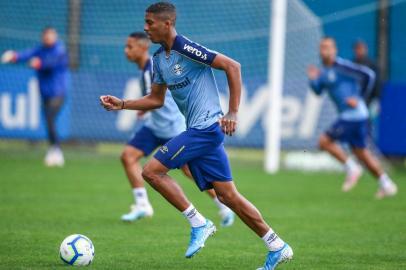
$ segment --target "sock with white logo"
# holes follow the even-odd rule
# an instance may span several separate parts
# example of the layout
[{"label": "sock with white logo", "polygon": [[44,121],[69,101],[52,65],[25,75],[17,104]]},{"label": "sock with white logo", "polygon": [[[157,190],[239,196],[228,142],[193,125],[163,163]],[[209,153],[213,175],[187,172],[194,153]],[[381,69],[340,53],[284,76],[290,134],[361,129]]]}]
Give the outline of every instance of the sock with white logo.
[{"label": "sock with white logo", "polygon": [[192,204],[186,209],[186,210],[181,213],[187,218],[190,223],[191,226],[194,227],[200,227],[205,225],[206,223],[206,218],[203,217]]},{"label": "sock with white logo", "polygon": [[345,167],[346,173],[351,172],[358,169],[359,167],[359,166],[355,161],[350,158],[348,158],[345,163],[344,165]]},{"label": "sock with white logo", "polygon": [[383,173],[379,178],[378,182],[380,187],[382,188],[386,188],[392,184],[392,181],[386,173]]},{"label": "sock with white logo", "polygon": [[230,211],[232,210],[227,207],[227,206],[220,202],[218,198],[216,196],[213,200],[216,205],[219,209],[220,211],[224,211],[228,210]]},{"label": "sock with white logo", "polygon": [[133,192],[135,203],[136,205],[145,206],[150,204],[147,193],[146,189],[143,187],[139,187],[141,188],[135,188],[134,187]]},{"label": "sock with white logo", "polygon": [[279,238],[277,234],[270,228],[269,231],[261,238],[264,240],[265,244],[270,251],[277,251],[281,249],[284,245],[285,244],[283,240]]}]

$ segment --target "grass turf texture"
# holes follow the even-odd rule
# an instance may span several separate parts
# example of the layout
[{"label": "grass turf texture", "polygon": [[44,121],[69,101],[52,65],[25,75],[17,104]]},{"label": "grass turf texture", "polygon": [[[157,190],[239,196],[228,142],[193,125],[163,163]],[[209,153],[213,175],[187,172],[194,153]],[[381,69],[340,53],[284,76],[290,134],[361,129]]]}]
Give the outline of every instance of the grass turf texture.
[{"label": "grass turf texture", "polygon": [[[189,226],[186,220],[154,191],[149,188],[149,195],[155,209],[155,216],[132,224],[120,222],[120,215],[127,211],[132,199],[128,184],[115,151],[101,151],[71,149],[66,152],[67,165],[63,168],[45,168],[42,163],[43,149],[30,150],[24,147],[2,147],[0,153],[0,269],[67,269],[58,256],[60,242],[69,234],[80,233],[91,238],[95,246],[96,256],[90,269],[254,269],[262,265],[266,252],[263,243],[238,219],[232,228],[220,228],[215,236],[207,241],[205,248],[191,260],[185,259],[184,255],[189,239]],[[381,201],[375,200],[376,182],[366,174],[353,192],[344,195],[340,190],[343,175],[338,173],[316,173],[282,172],[274,176],[263,174],[261,163],[257,159],[245,160],[232,158],[234,178],[240,191],[259,208],[265,218],[274,228],[294,249],[295,259],[280,269],[406,269],[406,174],[404,169],[393,170],[391,174],[400,186],[400,194],[396,197]],[[186,193],[200,211],[218,225],[219,219],[214,203],[178,172],[173,172]]]}]

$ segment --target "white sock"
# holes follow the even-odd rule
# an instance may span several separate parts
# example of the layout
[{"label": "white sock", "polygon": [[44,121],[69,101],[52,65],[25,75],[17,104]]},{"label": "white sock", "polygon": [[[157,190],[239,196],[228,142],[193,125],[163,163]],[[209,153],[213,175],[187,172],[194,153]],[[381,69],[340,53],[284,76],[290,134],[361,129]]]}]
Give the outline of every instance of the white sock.
[{"label": "white sock", "polygon": [[264,240],[265,244],[271,252],[272,251],[277,251],[281,249],[284,245],[285,244],[283,240],[279,238],[275,232],[271,229],[261,238]]},{"label": "white sock", "polygon": [[216,205],[219,209],[221,211],[226,210],[230,210],[230,211],[232,210],[227,207],[227,206],[220,202],[218,198],[216,196],[213,200]]},{"label": "white sock", "polygon": [[346,172],[350,172],[354,170],[358,169],[359,165],[353,160],[350,158],[348,158],[345,163],[344,165],[345,167]]},{"label": "white sock", "polygon": [[146,189],[143,187],[139,187],[141,188],[134,188],[133,190],[134,200],[136,205],[140,205],[142,206],[149,205],[150,203],[148,199],[148,197]]},{"label": "white sock", "polygon": [[379,178],[378,182],[379,182],[380,187],[385,188],[393,183],[392,182],[392,181],[386,173],[383,173]]},{"label": "white sock", "polygon": [[194,227],[200,227],[205,225],[206,223],[206,218],[203,217],[192,204],[186,209],[186,210],[181,213],[187,218],[190,223],[191,226]]}]

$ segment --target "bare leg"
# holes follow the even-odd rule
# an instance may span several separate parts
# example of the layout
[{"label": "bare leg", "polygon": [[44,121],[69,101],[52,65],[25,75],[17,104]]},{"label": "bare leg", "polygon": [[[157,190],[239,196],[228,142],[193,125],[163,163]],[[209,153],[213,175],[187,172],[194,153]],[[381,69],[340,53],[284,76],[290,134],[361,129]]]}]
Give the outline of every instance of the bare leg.
[{"label": "bare leg", "polygon": [[352,150],[353,152],[360,161],[363,162],[370,172],[378,179],[384,172],[379,162],[372,154],[368,149],[364,148],[353,148]]},{"label": "bare leg", "polygon": [[319,139],[319,145],[320,149],[321,149],[328,152],[339,161],[344,164],[347,161],[348,157],[341,147],[325,134],[322,134]]},{"label": "bare leg", "polygon": [[144,153],[140,150],[131,146],[126,145],[121,155],[121,161],[124,167],[127,177],[132,188],[137,188],[144,187],[144,180],[142,176],[142,168],[139,161],[143,156],[144,158]]},{"label": "bare leg", "polygon": [[152,158],[145,166],[142,175],[145,180],[157,191],[170,203],[181,212],[185,211],[191,204],[184,193],[180,186],[170,176],[166,175],[169,170],[156,159]]},{"label": "bare leg", "polygon": [[263,219],[260,213],[255,206],[251,203],[238,192],[233,182],[232,181],[226,182],[221,182],[217,181],[213,183],[214,189],[220,201],[230,208],[240,217],[242,221],[256,233],[259,237],[263,237],[270,229],[268,225]]}]

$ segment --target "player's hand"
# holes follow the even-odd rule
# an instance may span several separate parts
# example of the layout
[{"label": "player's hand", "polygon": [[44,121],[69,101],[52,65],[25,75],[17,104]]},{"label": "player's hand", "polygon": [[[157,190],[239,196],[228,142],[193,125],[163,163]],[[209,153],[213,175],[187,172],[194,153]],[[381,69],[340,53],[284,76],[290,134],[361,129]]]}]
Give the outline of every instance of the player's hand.
[{"label": "player's hand", "polygon": [[102,95],[104,96],[100,96],[100,103],[105,109],[109,111],[112,110],[119,110],[123,109],[123,100],[118,98],[114,96],[106,95]]},{"label": "player's hand", "polygon": [[315,66],[313,65],[309,65],[307,69],[307,75],[310,80],[314,80],[318,78],[320,74],[320,73],[319,69]]},{"label": "player's hand", "polygon": [[353,108],[354,108],[358,105],[358,101],[357,98],[351,97],[353,98],[347,98],[346,101],[347,105],[348,105]]},{"label": "player's hand", "polygon": [[237,125],[237,113],[232,112],[228,112],[226,115],[219,120],[219,123],[223,131],[226,135],[232,136],[235,131],[236,131]]},{"label": "player's hand", "polygon": [[16,61],[17,57],[17,56],[16,52],[11,50],[8,50],[6,51],[2,54],[1,61],[3,64],[8,63],[14,63]]},{"label": "player's hand", "polygon": [[42,63],[40,59],[41,58],[35,57],[34,57],[30,60],[29,65],[30,67],[36,70],[40,69]]}]

